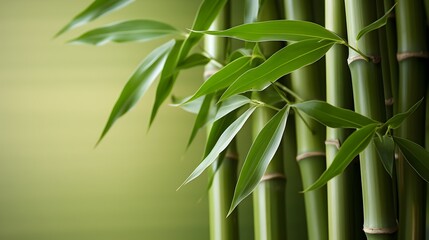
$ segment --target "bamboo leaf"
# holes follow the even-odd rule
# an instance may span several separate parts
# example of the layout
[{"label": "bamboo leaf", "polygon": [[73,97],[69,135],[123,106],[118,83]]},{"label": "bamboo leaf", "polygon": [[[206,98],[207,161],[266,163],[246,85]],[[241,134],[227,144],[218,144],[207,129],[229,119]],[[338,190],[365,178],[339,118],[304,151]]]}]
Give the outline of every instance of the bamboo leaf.
[{"label": "bamboo leaf", "polygon": [[254,22],[241,25],[226,30],[214,31],[203,31],[203,33],[211,35],[234,38],[246,41],[254,42],[269,41],[299,41],[311,39],[324,40],[329,40],[341,43],[345,41],[336,34],[315,23],[305,21],[291,20],[271,20],[273,21]]},{"label": "bamboo leaf", "polygon": [[390,118],[386,123],[391,129],[395,129],[399,127],[405,119],[409,117],[420,105],[423,100],[423,98],[416,103],[408,110],[405,112],[397,114]]},{"label": "bamboo leaf", "polygon": [[[201,4],[196,15],[196,17],[193,24],[192,29],[202,31],[206,30],[210,27],[212,23],[224,6],[228,0],[204,0]],[[179,58],[180,60],[184,59],[189,52],[192,47],[202,38],[203,34],[195,32],[191,32],[186,39],[184,44]]]},{"label": "bamboo leaf", "polygon": [[205,96],[203,96],[192,101],[188,102],[186,101],[191,97],[187,97],[183,99],[178,98],[175,96],[171,96],[171,101],[173,102],[169,105],[175,107],[180,107],[184,110],[190,113],[197,114],[198,114],[199,111],[204,100]]},{"label": "bamboo leaf", "polygon": [[198,113],[188,142],[187,147],[189,147],[193,141],[199,129],[205,125],[208,122],[212,103],[212,100],[214,95],[212,94],[208,94],[210,95],[206,95]]},{"label": "bamboo leaf", "polygon": [[119,43],[126,42],[136,41],[140,42],[147,41],[162,37],[168,35],[178,33],[178,30],[171,26],[167,24],[161,22],[150,20],[132,20],[113,24],[103,27],[95,29],[85,33],[77,38],[71,41],[73,43],[82,43],[96,45],[101,45],[110,42],[115,42]]},{"label": "bamboo leaf", "polygon": [[193,180],[197,177],[208,167],[215,161],[220,153],[226,149],[229,144],[240,130],[256,108],[255,106],[252,106],[231,124],[222,134],[218,139],[216,143],[211,150],[204,159],[191,174],[184,182],[179,188]]},{"label": "bamboo leaf", "polygon": [[419,145],[418,144],[404,138],[394,137],[394,141],[397,145],[401,151],[408,162],[419,175],[427,182],[429,182],[429,152]]},{"label": "bamboo leaf", "polygon": [[322,101],[314,100],[293,104],[292,107],[296,108],[301,111],[318,121],[324,125],[333,128],[360,128],[369,124],[376,123],[378,122],[355,112],[347,109],[339,108]]},{"label": "bamboo leaf", "polygon": [[321,187],[326,184],[329,180],[343,172],[346,168],[356,156],[368,146],[372,139],[375,133],[377,128],[377,124],[371,124],[357,130],[346,139],[333,160],[331,165],[327,169],[311,186],[303,191],[306,192],[317,189]]},{"label": "bamboo leaf", "polygon": [[269,83],[277,81],[281,77],[295,70],[310,64],[322,58],[325,54],[335,43],[331,41],[307,40],[289,45],[278,51],[260,65],[244,73],[225,91],[220,100],[221,101],[233,95],[251,90],[262,90],[267,87]]},{"label": "bamboo leaf", "polygon": [[199,66],[207,64],[211,59],[203,54],[199,53],[196,53],[189,56],[177,66],[180,69],[188,69],[197,66]]},{"label": "bamboo leaf", "polygon": [[143,96],[159,74],[162,69],[168,54],[172,47],[173,47],[174,41],[169,41],[151,52],[143,61],[128,81],[122,91],[112,110],[108,120],[102,133],[97,143],[98,144],[116,121],[119,118],[130,110],[139,100]]},{"label": "bamboo leaf", "polygon": [[251,147],[241,170],[235,190],[234,195],[228,215],[235,209],[237,205],[253,191],[260,181],[265,172],[267,167],[277,150],[280,144],[286,124],[289,111],[289,107],[285,106],[265,125],[256,138]]},{"label": "bamboo leaf", "polygon": [[55,35],[55,37],[59,36],[65,32],[77,27],[81,26],[102,16],[106,14],[119,9],[133,2],[133,0],[96,0],[83,11],[77,15],[66,25]]},{"label": "bamboo leaf", "polygon": [[221,105],[218,109],[215,116],[214,121],[216,121],[225,116],[231,112],[237,109],[246,104],[250,103],[251,101],[250,99],[244,96],[240,95],[236,95],[234,96],[233,96],[220,103]]},{"label": "bamboo leaf", "polygon": [[188,100],[191,101],[202,96],[207,94],[212,93],[225,88],[232,84],[236,79],[251,68],[250,61],[252,56],[243,56],[239,58],[228,64],[215,73],[203,83],[193,96]]},{"label": "bamboo leaf", "polygon": [[376,147],[376,149],[379,155],[384,167],[391,177],[392,177],[394,161],[394,146],[395,146],[394,142],[392,138],[387,136],[383,136],[380,138],[376,137],[375,139],[374,137],[374,143]]},{"label": "bamboo leaf", "polygon": [[167,98],[171,92],[175,83],[177,71],[176,70],[177,59],[179,55],[183,42],[182,40],[176,40],[175,44],[168,56],[164,65],[158,85],[156,91],[155,100],[152,109],[149,125],[150,127],[153,122],[159,109],[162,104]]},{"label": "bamboo leaf", "polygon": [[367,26],[362,29],[358,34],[356,38],[356,40],[358,40],[363,36],[372,31],[380,28],[386,25],[387,23],[388,18],[389,18],[391,13],[394,9],[396,5],[396,2],[383,16],[374,22]]}]

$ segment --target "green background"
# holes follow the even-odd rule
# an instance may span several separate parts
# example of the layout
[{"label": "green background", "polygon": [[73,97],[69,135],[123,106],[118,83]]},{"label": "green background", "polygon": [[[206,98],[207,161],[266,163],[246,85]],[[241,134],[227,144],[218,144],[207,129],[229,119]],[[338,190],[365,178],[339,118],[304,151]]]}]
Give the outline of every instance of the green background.
[{"label": "green background", "polygon": [[[146,54],[167,39],[147,43],[113,44],[97,47],[81,45],[69,45],[64,43],[91,28],[124,19],[146,18],[167,22],[182,30],[190,28],[200,0],[179,0],[137,1],[125,8],[102,18],[81,29],[74,30],[55,40],[52,36],[75,15],[90,4],[90,0],[67,1],[63,0],[18,0],[1,2],[0,15],[0,146],[0,240],[29,239],[78,240],[187,239],[208,239],[208,225],[206,187],[206,175],[176,192],[177,188],[201,159],[204,138],[204,134],[199,134],[194,144],[186,152],[186,144],[193,122],[193,115],[164,104],[151,130],[147,131],[149,114],[155,91],[154,87],[131,112],[119,120],[95,150],[94,145],[122,88],[133,71]],[[202,68],[182,73],[175,91],[178,96],[185,96],[195,90],[201,78]]]}]

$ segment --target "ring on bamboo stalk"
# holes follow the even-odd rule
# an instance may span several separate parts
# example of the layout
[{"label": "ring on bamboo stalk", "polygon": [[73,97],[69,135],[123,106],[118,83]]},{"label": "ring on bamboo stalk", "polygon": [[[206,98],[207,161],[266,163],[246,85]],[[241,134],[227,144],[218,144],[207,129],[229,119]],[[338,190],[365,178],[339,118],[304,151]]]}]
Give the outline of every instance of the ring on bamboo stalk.
[{"label": "ring on bamboo stalk", "polygon": [[391,234],[397,232],[397,228],[398,229],[395,225],[395,227],[389,228],[376,228],[364,227],[363,230],[365,233],[372,234]]},{"label": "ring on bamboo stalk", "polygon": [[228,160],[233,160],[237,161],[239,158],[238,159],[238,154],[236,153],[231,152],[227,152],[225,156],[225,158],[230,159]]},{"label": "ring on bamboo stalk", "polygon": [[[360,55],[356,55],[358,56],[351,57],[347,59],[348,65],[349,65],[353,62],[358,60],[362,60],[366,61],[366,59],[362,56]],[[372,63],[376,64],[380,63],[381,59],[381,57],[379,56],[367,56],[371,61]]]},{"label": "ring on bamboo stalk", "polygon": [[339,139],[328,139],[325,141],[325,145],[332,145],[336,146],[337,149],[341,148],[340,147],[340,143]]},{"label": "ring on bamboo stalk", "polygon": [[320,156],[326,156],[325,152],[319,152],[315,151],[317,152],[308,152],[297,155],[296,160],[296,161],[300,161],[307,158],[311,157]]},{"label": "ring on bamboo stalk", "polygon": [[394,99],[392,96],[391,98],[385,99],[385,105],[388,106],[392,106],[394,103]]},{"label": "ring on bamboo stalk", "polygon": [[426,52],[421,51],[417,52],[405,52],[397,53],[397,58],[398,62],[400,62],[409,58],[425,58],[425,59],[429,58],[429,52]]},{"label": "ring on bamboo stalk", "polygon": [[266,174],[262,177],[260,181],[262,182],[263,181],[274,179],[284,179],[285,181],[286,177],[283,174],[279,173],[270,173]]}]

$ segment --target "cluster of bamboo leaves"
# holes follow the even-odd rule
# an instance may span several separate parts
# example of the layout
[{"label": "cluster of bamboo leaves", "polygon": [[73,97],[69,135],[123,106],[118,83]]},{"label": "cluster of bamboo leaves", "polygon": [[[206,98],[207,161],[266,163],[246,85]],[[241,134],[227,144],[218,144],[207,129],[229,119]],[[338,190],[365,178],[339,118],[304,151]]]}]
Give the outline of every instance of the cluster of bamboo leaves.
[{"label": "cluster of bamboo leaves", "polygon": [[[212,123],[204,158],[182,185],[187,184],[199,176],[217,160],[223,153],[258,107],[277,111],[256,136],[248,152],[238,178],[230,208],[229,215],[239,203],[254,191],[279,147],[284,135],[288,118],[293,113],[303,117],[309,117],[330,128],[347,128],[355,130],[341,145],[331,164],[315,182],[303,192],[315,190],[325,185],[329,180],[342,173],[353,160],[370,145],[375,146],[385,169],[392,177],[396,149],[398,149],[421,178],[429,182],[429,153],[417,143],[394,135],[394,131],[421,106],[422,99],[405,112],[398,113],[384,122],[364,116],[351,110],[340,108],[318,100],[302,101],[300,97],[278,80],[296,70],[309,65],[321,59],[334,45],[344,45],[355,51],[366,61],[373,60],[337,34],[315,23],[295,20],[273,20],[248,23],[221,30],[208,30],[228,0],[203,0],[190,31],[180,31],[168,24],[148,19],[129,20],[94,29],[72,40],[70,42],[98,45],[114,42],[121,43],[134,41],[143,42],[167,36],[171,39],[148,54],[134,72],[123,89],[112,110],[99,140],[100,142],[116,121],[130,110],[156,81],[159,76],[155,101],[150,118],[152,124],[160,107],[171,95],[181,70],[203,65],[211,62],[219,65],[220,69],[206,80],[193,95],[183,99],[174,99],[174,104],[196,114],[196,118],[189,142],[191,143],[200,128]],[[231,53],[226,60],[216,59],[205,52],[192,51],[194,47],[202,40],[204,35],[232,38],[252,43]],[[61,34],[129,4],[132,0],[96,0],[79,14],[56,35]],[[263,56],[259,46],[260,42],[288,41],[288,44],[270,56]],[[355,37],[357,41],[368,33],[384,26],[394,6],[384,16],[361,30]],[[251,92],[259,92],[269,89],[276,94],[269,103],[252,97]]]}]

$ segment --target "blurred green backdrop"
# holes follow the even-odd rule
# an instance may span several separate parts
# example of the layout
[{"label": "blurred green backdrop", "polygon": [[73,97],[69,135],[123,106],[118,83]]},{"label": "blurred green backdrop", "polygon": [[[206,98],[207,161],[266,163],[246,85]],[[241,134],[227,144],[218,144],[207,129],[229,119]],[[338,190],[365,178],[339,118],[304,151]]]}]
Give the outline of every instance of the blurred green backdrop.
[{"label": "blurred green backdrop", "polygon": [[[193,123],[193,116],[178,109],[167,106],[163,106],[153,127],[147,132],[149,112],[154,98],[154,88],[147,94],[139,105],[117,123],[98,147],[93,148],[111,109],[123,86],[137,65],[150,50],[165,40],[147,43],[136,43],[124,45],[112,44],[99,47],[64,44],[70,39],[91,28],[123,19],[144,18],[165,21],[181,29],[190,28],[200,0],[172,0],[144,1],[138,0],[130,6],[96,21],[85,28],[72,31],[57,39],[52,39],[53,35],[76,14],[90,4],[91,0],[70,1],[66,0],[17,0],[1,2],[0,15],[0,31],[2,35],[0,48],[0,239],[9,240],[72,240],[76,240],[191,239],[208,239],[208,228],[206,182],[204,177],[176,192],[177,188],[201,159],[204,136],[200,134],[190,149],[185,154],[185,145]],[[184,96],[196,88],[202,72],[200,68],[182,74],[175,92]]]}]

